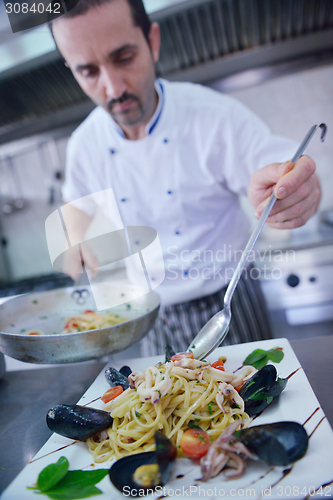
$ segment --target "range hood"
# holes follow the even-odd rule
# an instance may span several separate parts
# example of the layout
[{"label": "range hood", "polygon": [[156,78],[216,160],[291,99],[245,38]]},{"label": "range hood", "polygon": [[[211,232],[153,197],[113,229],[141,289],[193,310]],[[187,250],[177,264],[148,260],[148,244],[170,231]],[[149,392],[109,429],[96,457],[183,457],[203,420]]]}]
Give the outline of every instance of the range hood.
[{"label": "range hood", "polygon": [[[54,41],[47,26],[43,25],[31,30],[27,30],[19,34],[17,33],[13,34],[11,30],[9,20],[6,13],[4,0],[0,0],[0,80],[16,74],[55,60],[59,58]],[[181,4],[191,0],[144,0],[146,10],[150,15],[156,12],[177,4]]]},{"label": "range hood", "polygon": [[[160,22],[162,41],[160,59],[157,69],[159,75],[171,80],[186,80],[204,83],[239,73],[246,70],[307,57],[333,59],[333,0],[145,0],[146,7],[153,21]],[[94,106],[82,92],[71,73],[64,65],[55,48],[53,40],[46,26],[15,35],[6,32],[0,24],[0,143],[82,120]],[[6,12],[0,10],[1,20]]]}]

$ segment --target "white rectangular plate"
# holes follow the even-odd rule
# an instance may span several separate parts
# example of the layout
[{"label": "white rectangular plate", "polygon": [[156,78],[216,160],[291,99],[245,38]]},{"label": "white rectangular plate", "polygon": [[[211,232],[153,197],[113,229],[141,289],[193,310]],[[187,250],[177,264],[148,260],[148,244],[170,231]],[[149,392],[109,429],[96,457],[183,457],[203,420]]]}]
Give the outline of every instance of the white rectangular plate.
[{"label": "white rectangular plate", "polygon": [[[269,340],[219,348],[209,358],[212,362],[222,355],[227,356],[226,369],[232,371],[240,367],[247,355],[257,348],[267,349],[283,347],[284,357],[281,363],[276,366],[280,377],[286,377],[295,372],[290,378],[284,392],[254,421],[253,425],[282,421],[294,421],[304,424],[310,438],[306,455],[291,467],[270,467],[261,462],[248,461],[245,475],[237,480],[226,480],[222,474],[205,483],[198,481],[201,475],[198,465],[189,459],[178,459],[176,467],[170,482],[157,493],[156,497],[200,498],[204,497],[241,499],[246,498],[260,499],[265,498],[277,500],[289,498],[296,499],[316,498],[333,498],[333,432],[313,392],[305,374],[289,343],[285,338]],[[72,440],[53,434],[44,446],[3,493],[2,500],[14,500],[37,499],[36,494],[26,488],[36,482],[39,473],[46,465],[56,462],[60,456],[66,456],[70,464],[70,469],[109,468],[111,461],[95,466],[84,442],[68,446]],[[77,404],[86,404],[102,396],[109,387],[105,379],[104,369]],[[104,493],[95,498],[113,500],[124,498],[122,494],[112,486],[107,475],[97,486]],[[164,359],[163,355],[154,357],[129,360],[132,370],[142,370]],[[104,409],[104,403],[99,399],[88,406]],[[116,364],[115,368],[120,368],[121,364]],[[47,498],[45,495],[37,498]]]}]

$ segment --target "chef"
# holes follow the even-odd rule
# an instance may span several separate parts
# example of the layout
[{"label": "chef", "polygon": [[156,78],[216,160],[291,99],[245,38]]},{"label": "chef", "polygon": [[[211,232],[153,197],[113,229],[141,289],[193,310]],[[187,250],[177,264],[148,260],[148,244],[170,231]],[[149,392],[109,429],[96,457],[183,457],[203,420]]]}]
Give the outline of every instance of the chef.
[{"label": "chef", "polygon": [[[140,0],[80,0],[79,4],[67,14],[52,22],[52,32],[59,50],[81,88],[98,105],[72,135],[68,147],[66,178],[63,190],[63,201],[71,202],[72,230],[82,239],[94,215],[97,206],[83,202],[85,196],[112,187],[124,226],[150,226],[157,230],[162,247],[166,273],[165,279],[157,289],[163,303],[155,327],[142,342],[142,355],[161,353],[168,342],[178,352],[184,350],[208,319],[222,308],[225,289],[248,238],[248,221],[240,206],[239,195],[247,194],[258,219],[273,190],[278,199],[266,224],[278,230],[300,227],[316,212],[320,198],[320,189],[313,160],[304,155],[293,165],[290,160],[298,146],[292,141],[272,135],[260,119],[236,100],[201,86],[189,83],[172,83],[155,77],[155,64],[159,58],[160,36],[158,23],[151,23]],[[258,271],[252,265],[243,273],[232,302],[233,318],[226,344],[271,338],[268,316],[258,281]],[[82,264],[74,254],[67,253],[63,270],[76,279]],[[85,262],[92,269],[99,264],[92,252],[85,251]]]}]

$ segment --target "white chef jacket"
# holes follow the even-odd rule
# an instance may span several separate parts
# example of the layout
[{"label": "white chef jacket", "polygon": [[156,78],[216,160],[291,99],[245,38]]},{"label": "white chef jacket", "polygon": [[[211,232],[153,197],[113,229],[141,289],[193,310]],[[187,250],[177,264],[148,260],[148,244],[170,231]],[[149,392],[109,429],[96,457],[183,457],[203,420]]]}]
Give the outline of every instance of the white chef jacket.
[{"label": "white chef jacket", "polygon": [[[292,157],[298,146],[294,142],[272,134],[264,123],[242,104],[232,98],[200,85],[191,83],[172,83],[160,78],[155,85],[159,98],[157,108],[146,128],[147,136],[135,141],[128,140],[109,114],[100,107],[95,108],[71,136],[68,144],[66,177],[63,192],[64,201],[73,203],[80,209],[92,216],[96,208],[92,202],[85,203],[79,198],[112,187],[124,226],[150,226],[157,230],[162,248],[166,274],[164,281],[157,289],[164,305],[180,303],[214,293],[226,284],[236,266],[248,238],[249,223],[240,206],[239,194],[246,195],[252,172],[271,163],[286,161]],[[132,265],[128,270],[129,278],[136,283],[137,270]]]}]

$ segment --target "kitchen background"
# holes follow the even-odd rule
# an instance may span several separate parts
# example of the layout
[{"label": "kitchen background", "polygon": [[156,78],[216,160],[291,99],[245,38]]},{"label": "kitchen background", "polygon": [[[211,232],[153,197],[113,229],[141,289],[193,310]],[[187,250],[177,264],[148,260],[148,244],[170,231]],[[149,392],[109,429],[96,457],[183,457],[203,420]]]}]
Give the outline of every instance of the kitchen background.
[{"label": "kitchen background", "polygon": [[[333,2],[329,0],[189,0],[182,1],[152,0],[144,2],[153,19],[160,22],[162,35],[162,51],[158,71],[164,78],[199,82],[239,99],[262,118],[274,133],[287,136],[300,142],[313,124],[324,122],[328,127],[326,142],[320,143],[318,131],[306,152],[316,160],[323,194],[318,213],[304,227],[290,231],[274,231],[266,227],[258,244],[261,253],[257,263],[258,267],[268,265],[271,272],[261,283],[270,309],[275,337],[328,335],[333,333],[333,95]],[[45,26],[13,36],[2,3],[0,3],[0,297],[72,284],[70,279],[52,269],[45,238],[45,219],[61,205],[60,189],[64,179],[66,144],[71,132],[94,106],[83,94],[56,52],[48,30]],[[253,209],[244,198],[243,207],[254,225]]]}]

